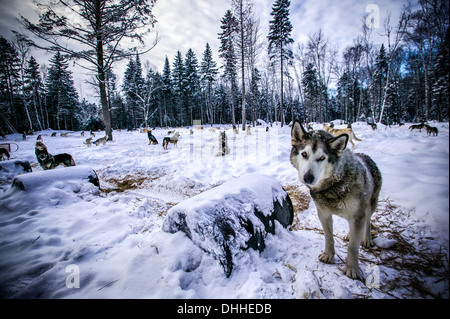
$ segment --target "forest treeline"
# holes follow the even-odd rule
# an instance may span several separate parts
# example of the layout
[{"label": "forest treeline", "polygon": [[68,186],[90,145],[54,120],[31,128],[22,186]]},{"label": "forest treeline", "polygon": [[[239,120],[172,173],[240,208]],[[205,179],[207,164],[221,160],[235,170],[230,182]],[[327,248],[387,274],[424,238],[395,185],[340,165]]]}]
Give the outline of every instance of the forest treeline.
[{"label": "forest treeline", "polygon": [[[261,22],[250,0],[232,0],[230,8],[219,21],[221,32],[216,36],[220,42],[219,60],[215,62],[211,47],[207,42],[200,57],[192,49],[176,52],[172,62],[166,57],[161,71],[149,67],[150,63],[142,63],[140,54],[130,54],[122,83],[117,83],[113,62],[105,68],[104,77],[105,92],[102,103],[107,104],[112,128],[188,126],[199,120],[203,124],[255,124],[257,119],[274,122],[288,123],[296,118],[309,122],[324,122],[339,118],[349,123],[360,121],[389,123],[418,122],[427,120],[448,121],[449,95],[449,1],[421,0],[405,8],[398,19],[388,17],[377,30],[371,27],[370,16],[361,17],[361,34],[356,34],[352,43],[338,53],[332,41],[320,28],[308,38],[307,43],[297,43],[291,37],[292,26],[289,20],[289,0],[276,0],[272,7],[271,20]],[[27,37],[16,32],[13,41],[0,36],[0,130],[5,133],[47,129],[86,130],[103,128],[105,117],[101,107],[80,98],[74,86],[72,74],[69,67],[70,55],[56,50],[47,64],[39,65],[31,53],[32,44]],[[384,34],[382,44],[372,42],[375,30]],[[261,34],[261,23],[269,23],[269,34]]]}]

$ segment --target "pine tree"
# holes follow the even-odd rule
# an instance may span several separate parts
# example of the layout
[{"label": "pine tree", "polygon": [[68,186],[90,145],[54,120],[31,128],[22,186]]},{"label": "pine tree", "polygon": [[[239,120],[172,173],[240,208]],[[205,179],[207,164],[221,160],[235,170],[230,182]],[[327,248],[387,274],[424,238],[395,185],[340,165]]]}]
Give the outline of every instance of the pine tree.
[{"label": "pine tree", "polygon": [[233,41],[233,36],[237,29],[237,22],[233,15],[232,16],[231,10],[227,10],[227,11],[221,21],[222,25],[220,26],[223,31],[218,34],[221,41],[221,45],[219,49],[219,55],[224,61],[224,76],[230,84],[231,88],[231,111],[232,123],[234,127],[236,125],[235,112],[235,98],[237,71],[236,72],[237,62],[237,58],[235,52]]},{"label": "pine tree", "polygon": [[[131,127],[131,123],[129,115],[126,109],[126,106],[120,94],[117,90],[117,83],[116,85],[117,78],[111,68],[105,73],[106,83],[106,87],[108,100],[108,104],[111,111],[111,124],[114,129],[121,129]],[[83,128],[86,129],[86,115],[83,115]],[[88,113],[88,117],[92,115],[93,117],[98,116],[97,113],[94,114]],[[98,122],[101,122],[100,118],[98,118]],[[86,103],[85,103],[85,105],[91,105]]]},{"label": "pine tree", "polygon": [[73,130],[78,127],[78,123],[76,123],[74,114],[77,112],[78,104],[78,94],[74,86],[72,77],[72,73],[68,68],[68,64],[67,59],[58,52],[49,60],[50,63],[46,85],[46,97],[50,120],[50,126],[54,129],[60,129]]},{"label": "pine tree", "polygon": [[247,50],[246,33],[248,26],[248,16],[251,9],[251,5],[248,0],[232,0],[231,2],[234,14],[236,18],[237,24],[237,29],[236,46],[238,50],[240,58],[241,80],[241,92],[242,126],[242,130],[245,130],[246,124],[246,85],[245,80],[246,58]]},{"label": "pine tree", "polygon": [[173,121],[173,111],[172,109],[173,107],[172,85],[171,72],[169,61],[166,55],[162,76],[161,74],[162,88],[162,108],[160,108],[160,126],[166,126]]},{"label": "pine tree", "polygon": [[212,56],[212,52],[210,47],[207,42],[203,56],[200,68],[201,80],[206,90],[206,106],[207,116],[211,125],[214,123],[214,113],[212,97],[212,87],[218,73],[217,65]]},{"label": "pine tree", "polygon": [[373,102],[372,111],[374,119],[378,118],[378,114],[381,110],[381,106],[383,99],[383,89],[385,85],[388,66],[387,57],[385,48],[383,43],[381,46],[375,62],[375,69],[373,73],[373,79],[372,81],[373,85],[372,89],[373,93]]},{"label": "pine tree", "polygon": [[[193,109],[198,105],[198,100],[200,93],[200,78],[198,72],[198,61],[194,52],[190,47],[186,53],[184,64],[184,80],[183,78],[184,85],[186,116],[187,122],[182,123],[184,124],[192,125],[194,117],[194,112],[198,113],[198,110]],[[203,112],[201,109],[200,113],[200,117],[203,118]]]},{"label": "pine tree", "polygon": [[304,72],[302,76],[302,82],[304,94],[305,113],[304,117],[309,122],[316,118],[316,107],[317,105],[316,101],[319,92],[317,71],[314,67],[312,63],[308,63]]},{"label": "pine tree", "polygon": [[259,104],[260,106],[261,94],[259,84],[261,77],[259,70],[255,67],[252,71],[252,74],[250,88],[250,97],[249,97],[251,108],[251,115],[252,121],[254,124],[257,118],[258,108]]},{"label": "pine tree", "polygon": [[134,60],[130,59],[125,72],[124,77],[122,88],[125,95],[125,101],[126,105],[131,121],[130,125],[134,128],[140,127],[138,126],[143,123],[144,117],[141,111],[145,109],[142,101],[142,97],[144,89],[144,79],[142,75],[142,68],[140,60],[138,53]]},{"label": "pine tree", "polygon": [[11,44],[4,37],[0,36],[0,114],[2,121],[0,122],[3,128],[1,130],[4,134],[8,131],[12,133],[17,133],[17,131],[22,125],[22,114],[21,110],[22,106],[17,97],[20,86],[20,80],[19,73],[20,61],[17,52]]},{"label": "pine tree", "polygon": [[128,63],[125,71],[124,76],[122,87],[123,92],[124,92],[126,113],[128,114],[127,128],[130,129],[137,127],[136,113],[137,105],[134,92],[136,91],[136,84],[135,77],[136,71],[135,62],[131,58]]},{"label": "pine tree", "polygon": [[188,121],[186,115],[184,102],[185,92],[185,77],[184,79],[185,74],[183,60],[182,56],[180,51],[178,51],[174,59],[172,70],[172,81],[174,98],[175,110],[175,114],[176,120],[178,125],[182,125]]},{"label": "pine tree", "polygon": [[280,59],[281,75],[280,109],[281,121],[281,127],[283,126],[284,122],[283,93],[283,67],[284,61],[287,61],[293,58],[292,50],[289,49],[289,44],[294,42],[290,35],[292,31],[292,25],[289,19],[289,12],[290,0],[276,0],[272,8],[271,16],[272,14],[274,20],[270,20],[269,26],[270,28],[269,34],[267,37],[269,41],[269,54],[271,59],[277,57]]}]

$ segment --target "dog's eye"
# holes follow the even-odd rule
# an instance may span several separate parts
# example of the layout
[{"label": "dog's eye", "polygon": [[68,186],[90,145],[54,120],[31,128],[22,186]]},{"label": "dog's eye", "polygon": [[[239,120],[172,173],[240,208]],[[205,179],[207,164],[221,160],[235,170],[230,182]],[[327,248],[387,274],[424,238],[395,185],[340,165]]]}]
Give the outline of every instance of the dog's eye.
[{"label": "dog's eye", "polygon": [[319,162],[324,161],[325,160],[325,156],[322,156],[318,159],[316,160]]},{"label": "dog's eye", "polygon": [[303,158],[307,158],[307,153],[306,152],[302,152],[301,154]]}]

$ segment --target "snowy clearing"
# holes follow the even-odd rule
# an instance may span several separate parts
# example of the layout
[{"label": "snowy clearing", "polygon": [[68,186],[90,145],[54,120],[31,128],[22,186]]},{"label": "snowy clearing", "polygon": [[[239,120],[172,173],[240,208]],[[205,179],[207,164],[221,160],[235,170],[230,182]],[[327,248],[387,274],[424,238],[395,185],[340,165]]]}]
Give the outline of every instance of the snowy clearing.
[{"label": "snowy clearing", "polygon": [[[159,141],[159,145],[148,145],[147,134],[136,132],[113,132],[114,141],[98,146],[87,147],[79,132],[69,132],[68,137],[51,137],[52,130],[37,132],[23,141],[21,135],[8,135],[5,142],[16,143],[20,150],[11,154],[11,160],[26,160],[32,164],[33,173],[41,171],[34,152],[35,140],[39,133],[51,154],[70,153],[78,166],[85,166],[95,170],[100,180],[100,189],[83,179],[57,180],[25,192],[11,187],[12,175],[0,171],[0,297],[5,298],[448,298],[449,204],[449,123],[429,123],[439,129],[438,137],[427,136],[425,131],[409,131],[409,124],[387,128],[381,125],[376,131],[364,123],[359,122],[352,124],[356,135],[363,142],[356,142],[355,151],[369,154],[384,175],[378,210],[372,218],[377,247],[360,250],[360,265],[367,278],[365,282],[348,279],[341,271],[345,262],[347,243],[343,240],[348,228],[346,220],[334,216],[334,227],[337,255],[335,264],[323,264],[317,259],[325,244],[315,206],[306,187],[300,184],[296,171],[289,162],[290,146],[290,127],[271,127],[268,132],[262,125],[251,129],[251,136],[242,131],[235,135],[230,127],[216,125],[211,129],[176,129],[182,134],[176,149],[171,143],[168,150],[163,150],[162,141],[168,130],[156,129],[152,132]],[[178,203],[233,179],[255,173],[264,174],[276,179],[286,190],[292,199],[296,216],[290,231],[277,224],[275,235],[269,234],[265,240],[266,247],[262,254],[249,248],[228,279],[217,260],[197,246],[182,232],[171,234],[162,230],[167,211]],[[226,129],[230,154],[216,158],[219,144],[217,127]],[[323,125],[315,124],[314,129],[320,129]]]}]

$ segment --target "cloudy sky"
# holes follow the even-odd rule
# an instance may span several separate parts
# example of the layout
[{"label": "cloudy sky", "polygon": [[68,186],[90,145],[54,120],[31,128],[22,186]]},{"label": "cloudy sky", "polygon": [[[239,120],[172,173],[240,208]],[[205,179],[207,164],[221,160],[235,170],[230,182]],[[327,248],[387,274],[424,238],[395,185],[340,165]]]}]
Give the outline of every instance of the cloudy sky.
[{"label": "cloudy sky", "polygon": [[[218,56],[219,41],[217,35],[220,31],[220,21],[229,7],[232,0],[157,0],[154,13],[158,22],[155,26],[160,38],[159,42],[156,47],[141,58],[142,63],[146,62],[156,70],[162,70],[166,54],[171,64],[178,49],[184,55],[189,48],[193,49],[200,62],[207,41],[214,52],[215,60],[220,63]],[[290,17],[293,27],[292,35],[295,47],[299,43],[306,43],[309,35],[317,32],[321,28],[332,45],[338,48],[340,52],[360,34],[363,16],[367,13],[375,15],[379,9],[380,28],[376,28],[373,33],[376,44],[382,42],[384,37],[377,35],[383,33],[383,21],[390,11],[392,24],[396,23],[402,7],[407,0],[295,0],[291,0]],[[18,24],[16,20],[20,14],[32,20],[36,15],[33,0],[0,0],[0,34],[8,39],[12,38],[11,29],[19,30]],[[268,30],[271,8],[275,0],[253,0],[254,10],[259,17],[262,37],[265,41]],[[81,96],[89,98],[93,93],[85,81],[90,76],[83,70],[74,70],[75,85]],[[48,64],[47,60],[50,56],[33,50],[33,54],[40,64]],[[122,75],[126,61],[118,65],[115,71],[121,84]],[[153,42],[152,33],[147,40],[149,44]],[[49,0],[39,0],[39,2],[46,2]]]}]

